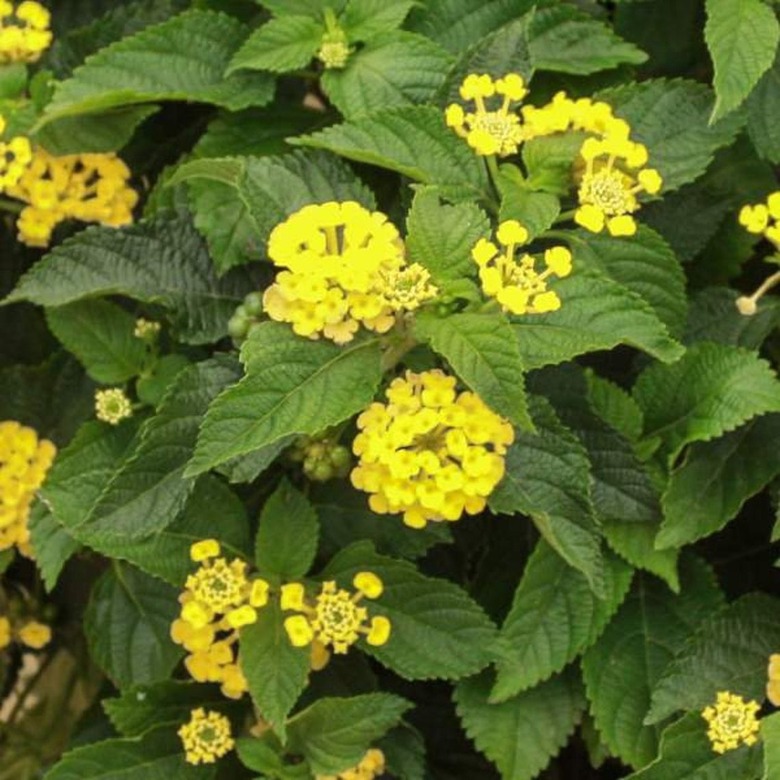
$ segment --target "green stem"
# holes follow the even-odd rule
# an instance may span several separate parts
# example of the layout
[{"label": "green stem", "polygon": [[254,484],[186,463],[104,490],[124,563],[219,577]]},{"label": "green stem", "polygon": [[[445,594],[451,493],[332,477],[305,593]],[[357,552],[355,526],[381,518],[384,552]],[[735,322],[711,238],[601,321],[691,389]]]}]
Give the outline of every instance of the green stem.
[{"label": "green stem", "polygon": [[18,201],[5,198],[0,198],[0,209],[11,213],[20,214],[26,205]]},{"label": "green stem", "polygon": [[501,191],[498,183],[500,175],[497,159],[495,155],[490,155],[485,157],[486,162],[489,175],[492,184],[496,195],[500,198]]},{"label": "green stem", "polygon": [[572,209],[561,212],[556,218],[552,224],[559,224],[565,222],[571,221],[573,219],[577,209]]}]

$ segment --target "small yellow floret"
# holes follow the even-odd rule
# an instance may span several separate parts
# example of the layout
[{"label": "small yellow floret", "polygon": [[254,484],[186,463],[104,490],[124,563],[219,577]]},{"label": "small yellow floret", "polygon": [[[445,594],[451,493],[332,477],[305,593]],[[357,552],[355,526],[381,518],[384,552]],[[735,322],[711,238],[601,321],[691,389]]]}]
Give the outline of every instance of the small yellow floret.
[{"label": "small yellow floret", "polygon": [[372,572],[360,572],[353,578],[353,584],[355,588],[368,598],[373,599],[379,598],[382,594],[383,590],[383,584],[380,578]]},{"label": "small yellow floret", "polygon": [[386,765],[384,753],[378,749],[373,748],[368,750],[357,766],[343,771],[336,775],[315,775],[315,780],[371,780],[384,774]]},{"label": "small yellow floret", "polygon": [[117,425],[123,420],[132,416],[132,404],[122,389],[118,388],[99,390],[95,392],[95,410],[97,419],[112,425]]},{"label": "small yellow floret", "polygon": [[190,552],[190,557],[193,562],[201,562],[208,559],[218,557],[221,551],[219,542],[215,539],[205,539],[191,545]]},{"label": "small yellow floret", "polygon": [[756,743],[760,724],[755,714],[760,710],[760,705],[754,701],[745,701],[741,696],[727,692],[719,692],[715,704],[704,709],[702,715],[709,725],[707,735],[711,742],[714,752],[721,754],[737,748],[742,744],[751,745]]},{"label": "small yellow floret", "polygon": [[134,328],[134,337],[144,341],[154,341],[161,331],[161,323],[154,321],[150,321],[143,318],[137,318]]},{"label": "small yellow floret", "polygon": [[50,643],[52,634],[50,627],[37,621],[30,621],[23,626],[18,632],[19,640],[28,647],[34,649],[41,649]]},{"label": "small yellow floret", "polygon": [[19,62],[33,63],[39,60],[42,54],[51,45],[52,35],[50,28],[50,12],[39,3],[32,0],[24,0],[14,9],[11,2],[3,2],[0,6],[0,64]]},{"label": "small yellow floret", "polygon": [[178,733],[185,751],[187,762],[194,765],[203,764],[211,764],[224,756],[233,749],[235,743],[231,735],[231,727],[228,718],[214,711],[205,711],[202,707],[192,711],[190,721],[179,729]]},{"label": "small yellow floret", "polygon": [[768,700],[776,707],[780,707],[780,653],[770,655],[767,673],[768,679],[766,692]]}]

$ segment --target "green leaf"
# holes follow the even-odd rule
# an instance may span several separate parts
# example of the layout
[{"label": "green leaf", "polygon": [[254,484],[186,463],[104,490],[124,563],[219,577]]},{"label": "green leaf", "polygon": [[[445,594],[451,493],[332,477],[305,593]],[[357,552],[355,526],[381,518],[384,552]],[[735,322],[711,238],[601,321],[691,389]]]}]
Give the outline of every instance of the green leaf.
[{"label": "green leaf", "polygon": [[634,138],[648,147],[650,165],[658,169],[663,178],[663,192],[667,193],[697,178],[705,171],[717,149],[730,144],[741,126],[741,116],[734,115],[711,126],[708,122],[713,103],[712,91],[702,84],[680,79],[669,81],[659,79],[621,86],[598,93],[597,97],[613,105],[616,114],[629,122]]},{"label": "green leaf", "polygon": [[733,602],[701,624],[695,636],[682,648],[654,687],[651,707],[646,719],[647,723],[656,723],[680,709],[699,710],[714,702],[718,691],[729,691],[760,702],[764,699],[769,655],[777,651],[780,641],[780,601],[763,593],[751,593]]},{"label": "green leaf", "polygon": [[636,382],[633,393],[645,416],[645,440],[659,439],[671,463],[687,443],[714,439],[758,415],[773,411],[780,411],[780,385],[769,364],[748,350],[702,341],[692,346],[678,362],[668,366],[655,364],[645,369]]},{"label": "green leaf", "polygon": [[659,581],[642,575],[636,578],[631,593],[595,644],[585,653],[582,664],[586,689],[597,728],[611,752],[633,767],[643,766],[656,756],[660,729],[643,725],[650,703],[651,692],[662,675],[667,665],[707,614],[721,606],[723,598],[708,567],[696,559],[683,561],[681,595],[674,595]]},{"label": "green leaf", "polygon": [[4,100],[9,99],[15,99],[21,96],[25,89],[28,78],[28,74],[27,65],[23,62],[12,62],[0,66],[0,99]]},{"label": "green leaf", "polygon": [[560,363],[587,352],[610,349],[620,344],[628,344],[644,351],[662,361],[675,361],[682,352],[682,347],[670,337],[666,328],[646,302],[616,282],[583,269],[576,269],[572,276],[555,281],[552,286],[562,301],[561,308],[556,312],[512,318],[524,365],[529,369]]},{"label": "green leaf", "polygon": [[362,758],[369,747],[398,723],[411,704],[401,697],[386,693],[373,693],[347,698],[321,698],[289,721],[289,739],[291,749],[302,754],[308,762],[312,772],[316,774],[334,774],[355,766]]},{"label": "green leaf", "polygon": [[487,34],[516,19],[536,5],[543,5],[547,3],[535,3],[531,0],[429,0],[411,15],[408,26],[412,30],[424,34],[455,54],[462,52],[472,44],[476,43]]},{"label": "green leaf", "polygon": [[76,551],[80,548],[80,544],[60,525],[42,501],[38,501],[33,506],[28,521],[28,525],[30,533],[30,542],[33,548],[35,561],[46,586],[47,591],[51,592],[54,588],[64,565]]},{"label": "green leaf", "polygon": [[444,318],[421,314],[415,319],[415,332],[418,337],[429,342],[432,348],[446,359],[458,377],[490,407],[518,427],[528,430],[534,429],[527,407],[523,366],[512,329],[505,317],[498,312],[484,314],[465,312]]},{"label": "green leaf", "polygon": [[266,501],[260,516],[260,522],[256,540],[255,562],[261,576],[285,582],[300,579],[309,571],[316,554],[319,535],[319,522],[316,511],[307,498],[287,481],[283,480],[277,489]]},{"label": "green leaf", "polygon": [[714,87],[717,98],[711,117],[713,122],[731,112],[741,104],[773,62],[780,39],[780,28],[774,10],[761,0],[706,0],[707,22],[705,28],[705,39],[714,64]]},{"label": "green leaf", "polygon": [[227,71],[228,75],[242,69],[265,70],[276,72],[283,72],[302,68],[308,64],[318,49],[325,31],[321,22],[309,16],[297,15],[287,15],[271,20],[253,32],[232,59]]},{"label": "green leaf", "polygon": [[505,649],[497,666],[496,682],[490,695],[490,702],[503,701],[551,677],[596,641],[628,592],[633,570],[614,555],[605,558],[605,599],[599,599],[594,595],[584,575],[571,567],[542,539],[538,543],[527,563],[500,633]]},{"label": "green leaf", "polygon": [[718,531],[737,515],[746,500],[760,491],[780,473],[780,451],[776,444],[780,438],[780,415],[772,414],[759,417],[734,431],[713,441],[694,444],[688,452],[683,464],[672,473],[663,498],[664,521],[656,541],[657,548],[681,547]]},{"label": "green leaf", "polygon": [[194,486],[194,480],[181,479],[184,469],[192,456],[203,416],[216,395],[237,378],[236,366],[230,361],[214,359],[191,366],[181,372],[165,397],[158,413],[146,421],[139,431],[137,444],[112,477],[82,522],[69,527],[73,533],[92,544],[99,545],[101,539],[136,540],[163,529],[176,520]]},{"label": "green leaf", "polygon": [[278,601],[274,598],[264,607],[258,611],[258,621],[241,629],[240,663],[247,680],[251,697],[264,719],[268,721],[276,734],[284,741],[286,733],[285,720],[306,685],[310,670],[310,653],[308,648],[293,647],[283,625],[285,616],[281,611]]},{"label": "green leaf", "polygon": [[568,132],[565,133],[533,138],[523,144],[521,151],[523,161],[528,174],[527,187],[535,191],[540,191],[564,197],[569,195],[572,185],[572,170],[586,136],[584,132]]},{"label": "green leaf", "polygon": [[594,268],[629,290],[635,293],[648,303],[673,336],[678,337],[684,328],[687,309],[684,273],[674,253],[664,239],[652,229],[642,225],[635,236],[629,239],[612,237],[606,234],[595,234],[579,230],[576,240],[572,241],[575,268],[579,263],[588,268]]},{"label": "green leaf", "polygon": [[88,639],[92,657],[118,687],[154,682],[167,679],[184,652],[170,640],[170,626],[178,613],[177,590],[170,586],[130,566],[114,562],[93,587],[89,603],[84,616],[84,630]]},{"label": "green leaf", "polygon": [[594,592],[604,596],[605,586],[599,533],[590,498],[590,466],[586,452],[574,434],[561,424],[548,401],[538,396],[530,396],[530,407],[536,432],[516,431],[515,441],[506,455],[506,475],[489,500],[491,510],[507,514],[523,513],[530,516],[545,539],[567,563],[582,572]]},{"label": "green leaf", "polygon": [[635,442],[640,438],[643,429],[644,421],[642,412],[633,397],[624,389],[611,381],[600,376],[591,370],[586,370],[585,375],[587,386],[588,400],[592,408],[604,421],[630,441]]},{"label": "green leaf", "polygon": [[216,767],[207,765],[196,766],[186,763],[181,741],[175,733],[167,729],[161,729],[149,733],[140,738],[122,739],[108,739],[71,750],[45,775],[46,780],[117,780],[120,776],[124,780],[210,780],[215,777]]},{"label": "green leaf", "polygon": [[192,364],[183,354],[173,353],[161,357],[137,379],[135,388],[139,401],[155,408],[159,407],[168,389],[183,370]]},{"label": "green leaf", "polygon": [[500,704],[490,704],[488,698],[492,683],[491,674],[487,672],[460,682],[455,689],[456,708],[466,733],[480,750],[495,764],[504,780],[531,780],[539,774],[566,743],[580,719],[585,704],[580,680],[573,670],[561,674]]},{"label": "green leaf", "polygon": [[707,725],[699,713],[690,713],[665,729],[661,737],[660,755],[654,762],[640,771],[630,775],[626,780],[737,780],[759,780],[760,753],[756,748],[733,750],[721,755],[714,752],[706,733]]},{"label": "green leaf", "polygon": [[444,82],[445,75],[452,63],[452,57],[438,45],[427,38],[409,32],[395,31],[374,37],[366,46],[350,56],[345,68],[325,70],[321,80],[322,87],[333,104],[348,120],[384,109],[429,101]]},{"label": "green leaf", "polygon": [[539,9],[527,17],[526,32],[531,60],[535,69],[583,75],[616,67],[622,64],[641,64],[647,60],[647,55],[633,44],[619,38],[610,26],[596,20],[591,15],[566,4],[560,4],[547,8]]},{"label": "green leaf", "polygon": [[761,719],[761,740],[764,746],[764,773],[763,780],[771,780],[777,777],[780,772],[780,712],[776,712]]},{"label": "green leaf", "polygon": [[122,383],[142,372],[146,359],[146,348],[144,342],[134,336],[135,318],[117,305],[105,300],[80,300],[68,305],[47,310],[47,325],[62,344],[79,359],[89,375],[98,382],[109,384]]},{"label": "green leaf", "polygon": [[261,4],[275,15],[281,16],[298,14],[301,15],[308,15],[318,18],[323,18],[325,9],[330,8],[337,14],[341,11],[346,3],[346,0],[261,0]]},{"label": "green leaf", "polygon": [[188,343],[208,343],[224,336],[227,331],[227,321],[246,292],[246,285],[240,277],[232,276],[220,281],[216,279],[207,249],[188,217],[167,214],[127,228],[96,227],[88,228],[58,246],[24,275],[4,304],[25,300],[47,307],[60,306],[90,297],[119,294],[149,303],[159,303],[169,310],[179,339]]},{"label": "green leaf", "polygon": [[501,193],[501,202],[498,222],[509,220],[517,220],[528,230],[530,238],[537,237],[552,226],[560,211],[560,202],[556,196],[550,193],[531,190],[519,169],[515,165],[505,164],[500,167],[497,183]]},{"label": "green leaf", "polygon": [[443,111],[431,106],[410,106],[378,112],[371,116],[331,127],[314,134],[292,139],[291,143],[326,150],[358,162],[362,162],[393,170],[422,183],[437,185],[447,199],[465,200],[483,197],[488,187],[484,165],[463,140],[445,125]]},{"label": "green leaf", "polygon": [[403,724],[387,734],[377,745],[385,755],[388,771],[400,780],[424,780],[426,768],[426,755],[425,744],[422,736],[414,727]]},{"label": "green leaf", "polygon": [[473,203],[464,203],[453,206],[442,203],[436,190],[432,188],[423,188],[416,193],[407,217],[407,233],[406,244],[410,262],[419,263],[429,271],[433,280],[445,294],[450,290],[459,290],[465,277],[475,277],[476,265],[471,256],[471,250],[478,240],[489,235],[490,224],[485,213]]},{"label": "green leaf", "polygon": [[242,353],[247,375],[237,384],[227,389],[212,403],[202,425],[195,453],[184,476],[197,475],[236,456],[257,450],[290,434],[312,434],[346,419],[366,407],[373,398],[381,379],[379,345],[376,339],[370,338],[354,341],[343,347],[328,342],[300,339],[286,324],[267,322],[256,328],[245,343]]},{"label": "green leaf", "polygon": [[412,0],[348,0],[344,11],[339,20],[339,24],[343,27],[350,41],[367,41],[377,35],[399,28],[411,9],[416,3]]},{"label": "green leaf", "polygon": [[746,103],[748,115],[747,126],[751,141],[761,157],[774,163],[780,162],[780,124],[778,120],[780,113],[780,60],[776,59],[771,68],[764,74],[748,97]]},{"label": "green leaf", "polygon": [[247,32],[242,24],[230,16],[209,11],[191,10],[103,48],[75,70],[71,78],[58,84],[39,125],[44,125],[58,118],[104,111],[111,108],[161,100],[179,100],[210,103],[236,110],[269,102],[273,96],[273,78],[266,74],[239,74],[224,78],[224,71],[237,48],[242,44]]},{"label": "green leaf", "polygon": [[148,685],[141,685],[126,689],[116,698],[104,699],[101,704],[112,724],[123,737],[139,737],[161,726],[177,726],[188,721],[192,710],[198,707],[220,711],[224,709],[227,702],[216,685],[205,686],[190,681],[186,682],[169,680]]},{"label": "green leaf", "polygon": [[372,544],[363,542],[354,544],[338,553],[322,573],[323,578],[333,578],[349,588],[356,573],[368,570],[379,576],[384,585],[384,591],[374,608],[377,614],[385,615],[391,621],[392,631],[388,643],[379,647],[361,646],[383,664],[406,679],[455,679],[478,672],[495,658],[496,629],[480,607],[459,587],[447,581],[422,575],[412,564],[375,554]]}]

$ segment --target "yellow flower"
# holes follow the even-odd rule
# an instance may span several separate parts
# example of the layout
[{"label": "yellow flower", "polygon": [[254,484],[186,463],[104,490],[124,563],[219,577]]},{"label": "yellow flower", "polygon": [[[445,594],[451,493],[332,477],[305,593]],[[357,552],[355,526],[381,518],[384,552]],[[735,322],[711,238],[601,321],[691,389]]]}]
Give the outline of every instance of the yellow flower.
[{"label": "yellow flower", "polygon": [[[460,89],[462,100],[474,102],[475,108],[474,112],[465,112],[459,104],[452,104],[445,109],[445,122],[474,149],[477,154],[485,156],[496,155],[503,157],[517,152],[518,146],[525,138],[518,114],[510,113],[511,105],[520,101],[528,94],[523,78],[518,74],[510,74],[495,80],[488,75],[469,74],[464,80]],[[503,97],[501,105],[491,111],[484,101],[496,95]]]},{"label": "yellow flower", "polygon": [[49,29],[50,21],[50,14],[41,4],[32,0],[25,0],[14,9],[12,3],[5,1],[0,5],[0,65],[15,62],[36,62],[52,42],[52,34]]},{"label": "yellow flower", "polygon": [[768,679],[766,691],[768,700],[776,707],[780,707],[780,653],[770,655],[767,673],[768,673]]},{"label": "yellow flower", "polygon": [[32,557],[32,550],[29,543],[28,519],[31,504],[38,489],[43,483],[56,453],[56,447],[48,440],[39,440],[35,431],[14,421],[0,422],[0,552],[16,546],[22,554]]},{"label": "yellow flower", "polygon": [[463,513],[476,514],[484,509],[487,498],[504,475],[504,454],[514,438],[513,426],[489,409],[476,394],[469,392],[456,393],[456,380],[437,369],[419,374],[407,372],[405,378],[395,378],[385,393],[389,404],[374,403],[358,417],[357,425],[360,431],[353,443],[353,451],[361,459],[351,475],[353,486],[370,494],[369,504],[373,511],[382,514],[403,513],[404,522],[411,527],[422,528],[429,521],[458,520]]},{"label": "yellow flower", "polygon": [[739,223],[745,227],[747,231],[756,234],[761,234],[780,250],[780,190],[769,195],[764,203],[743,206],[739,214]]},{"label": "yellow flower", "polygon": [[714,752],[721,754],[737,748],[742,744],[753,745],[757,740],[757,734],[759,730],[759,722],[756,715],[760,708],[759,704],[753,701],[745,701],[741,696],[727,692],[719,692],[715,704],[704,709],[702,715],[709,725],[707,735],[711,742]]},{"label": "yellow flower", "polygon": [[231,726],[227,717],[213,711],[206,712],[203,708],[197,708],[191,712],[191,719],[178,730],[178,734],[182,742],[186,755],[186,761],[191,764],[210,764],[221,758],[233,749],[235,743],[231,735]]},{"label": "yellow flower", "polygon": [[8,618],[4,616],[0,616],[0,651],[1,651],[8,647],[11,643],[12,637],[11,624]]},{"label": "yellow flower", "polygon": [[[29,140],[20,136],[11,138],[8,142],[0,141],[0,191],[13,187],[18,183],[32,159],[32,150]],[[6,124],[4,119],[0,116],[0,136],[4,133]]]},{"label": "yellow flower", "polygon": [[369,617],[367,609],[358,605],[363,598],[375,599],[381,595],[383,587],[380,577],[370,572],[360,572],[352,580],[357,592],[351,594],[346,590],[338,588],[334,581],[323,582],[320,592],[312,602],[306,601],[303,594],[303,586],[298,583],[291,583],[283,587],[282,609],[299,611],[303,613],[286,618],[284,625],[292,645],[301,647],[317,641],[325,648],[332,646],[335,653],[342,654],[364,634],[370,645],[378,646],[387,643],[390,633],[390,620],[380,616]]},{"label": "yellow flower", "polygon": [[558,92],[549,103],[541,107],[523,106],[522,111],[525,132],[527,138],[541,137],[571,131],[593,134],[603,138],[614,137],[628,138],[628,126],[626,122],[615,117],[611,106],[606,103],[585,98],[573,100],[567,96],[565,92]]},{"label": "yellow flower", "polygon": [[188,576],[185,587],[193,595],[194,603],[212,613],[224,613],[242,605],[246,600],[249,587],[249,583],[246,577],[246,563],[236,559],[229,564],[225,558],[204,560],[197,572]]},{"label": "yellow flower", "polygon": [[315,780],[371,780],[384,774],[386,763],[385,757],[382,751],[375,748],[368,750],[357,766],[353,768],[343,771],[336,775],[315,775]]},{"label": "yellow flower", "polygon": [[96,416],[98,420],[114,425],[118,424],[123,420],[132,416],[132,404],[122,389],[118,388],[114,388],[95,391],[95,406]]},{"label": "yellow flower", "polygon": [[662,185],[661,176],[653,169],[643,167],[647,160],[646,148],[621,136],[599,140],[589,137],[583,144],[580,153],[586,164],[578,193],[580,205],[575,214],[575,222],[592,232],[599,233],[606,228],[612,236],[630,236],[636,233],[637,226],[632,214],[640,207],[636,195],[643,191],[653,195],[658,193]]},{"label": "yellow flower", "polygon": [[557,310],[560,306],[560,301],[556,293],[548,290],[548,279],[552,274],[562,278],[571,274],[572,262],[571,253],[566,247],[558,246],[547,249],[544,254],[545,271],[536,272],[536,261],[532,255],[525,253],[519,259],[515,259],[515,248],[528,242],[528,232],[517,221],[511,220],[500,224],[495,236],[504,249],[502,254],[496,244],[483,238],[479,240],[472,250],[472,257],[478,266],[483,292],[489,297],[495,298],[504,310],[518,315],[541,313]]},{"label": "yellow flower", "polygon": [[330,202],[325,204],[305,206],[274,229],[268,242],[268,256],[282,271],[277,275],[275,283],[264,292],[263,308],[272,319],[290,323],[297,334],[314,339],[324,336],[339,344],[351,341],[360,326],[379,333],[387,332],[395,324],[397,314],[417,307],[432,289],[419,272],[417,277],[401,277],[408,289],[404,298],[390,286],[405,267],[404,248],[397,229],[379,212],[371,212],[354,202]]},{"label": "yellow flower", "polygon": [[52,633],[50,627],[46,625],[33,620],[25,624],[18,632],[19,640],[26,646],[33,649],[41,649],[47,645],[51,640]]},{"label": "yellow flower", "polygon": [[154,341],[159,334],[161,329],[161,323],[154,321],[150,321],[143,318],[136,319],[134,330],[134,337],[144,341]]}]

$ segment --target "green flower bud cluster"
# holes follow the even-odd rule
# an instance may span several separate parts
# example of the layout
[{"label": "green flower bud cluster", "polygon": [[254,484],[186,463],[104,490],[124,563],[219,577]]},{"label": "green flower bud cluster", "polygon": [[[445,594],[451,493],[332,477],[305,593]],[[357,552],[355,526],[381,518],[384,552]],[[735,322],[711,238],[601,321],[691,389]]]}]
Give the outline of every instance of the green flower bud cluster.
[{"label": "green flower bud cluster", "polygon": [[311,481],[324,482],[334,478],[345,478],[349,472],[351,465],[351,455],[349,449],[332,438],[301,437],[293,446],[289,454],[293,461],[302,463],[304,473]]},{"label": "green flower bud cluster", "polygon": [[228,323],[228,333],[237,345],[241,343],[247,338],[249,334],[259,323],[263,312],[262,293],[258,292],[253,292],[245,296],[243,303],[236,308]]}]

